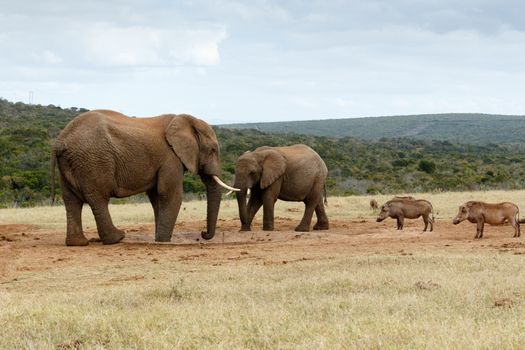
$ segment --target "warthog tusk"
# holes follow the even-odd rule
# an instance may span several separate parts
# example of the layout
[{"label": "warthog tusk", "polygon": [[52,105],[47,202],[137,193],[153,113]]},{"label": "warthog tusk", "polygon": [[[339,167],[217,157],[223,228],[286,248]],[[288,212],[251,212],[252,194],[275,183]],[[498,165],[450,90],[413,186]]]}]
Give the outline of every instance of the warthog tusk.
[{"label": "warthog tusk", "polygon": [[234,188],[230,186],[227,185],[220,180],[220,178],[215,175],[213,175],[213,179],[221,186],[231,191],[238,192],[240,191],[240,189]]}]

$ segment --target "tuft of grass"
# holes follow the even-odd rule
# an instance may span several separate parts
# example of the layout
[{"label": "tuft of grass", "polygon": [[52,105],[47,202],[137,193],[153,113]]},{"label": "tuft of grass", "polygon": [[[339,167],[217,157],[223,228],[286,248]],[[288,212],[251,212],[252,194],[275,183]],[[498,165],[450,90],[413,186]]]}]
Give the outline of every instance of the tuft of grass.
[{"label": "tuft of grass", "polygon": [[194,297],[200,294],[198,291],[189,289],[184,284],[184,279],[180,279],[176,282],[170,284],[166,286],[162,286],[156,289],[147,291],[146,298],[157,299],[165,299],[171,302],[179,302],[186,298]]}]

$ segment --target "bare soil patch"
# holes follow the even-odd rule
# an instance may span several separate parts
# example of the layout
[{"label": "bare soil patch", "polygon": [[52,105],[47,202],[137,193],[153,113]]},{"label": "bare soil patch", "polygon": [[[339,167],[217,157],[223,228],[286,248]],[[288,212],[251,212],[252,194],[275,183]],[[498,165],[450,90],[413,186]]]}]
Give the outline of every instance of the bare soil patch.
[{"label": "bare soil patch", "polygon": [[[168,261],[190,262],[212,266],[231,264],[259,264],[263,265],[284,264],[307,260],[316,261],[330,259],[343,254],[388,254],[409,255],[437,250],[454,253],[483,251],[489,253],[525,254],[525,245],[520,238],[512,238],[512,226],[487,226],[484,239],[474,240],[475,226],[465,223],[456,226],[447,221],[437,221],[434,232],[422,232],[423,223],[419,220],[408,221],[403,231],[395,230],[395,221],[389,220],[379,223],[369,219],[332,221],[330,230],[301,233],[293,231],[297,220],[279,217],[275,222],[276,232],[261,231],[262,224],[256,221],[253,232],[239,232],[239,220],[219,220],[217,233],[214,239],[205,242],[200,236],[200,232],[205,226],[205,222],[178,222],[171,243],[154,243],[154,224],[122,226],[126,233],[126,238],[119,244],[108,246],[96,241],[98,237],[95,229],[85,230],[86,237],[95,239],[86,247],[68,247],[64,245],[65,233],[61,231],[42,229],[34,225],[0,225],[0,284],[23,279],[25,274],[40,271],[58,271],[62,268],[98,266],[124,265],[147,261],[156,264]],[[111,282],[116,284],[124,281],[117,275]],[[133,276],[137,281],[144,276]]]}]

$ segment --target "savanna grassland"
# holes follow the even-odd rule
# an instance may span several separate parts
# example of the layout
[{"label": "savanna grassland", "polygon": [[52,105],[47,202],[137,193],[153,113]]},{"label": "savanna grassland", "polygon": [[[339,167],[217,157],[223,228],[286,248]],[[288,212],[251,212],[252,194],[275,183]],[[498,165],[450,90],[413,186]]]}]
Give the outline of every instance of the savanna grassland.
[{"label": "savanna grassland", "polygon": [[[86,247],[64,247],[65,216],[63,207],[0,209],[0,314],[0,348],[161,348],[264,348],[269,349],[408,348],[521,348],[525,343],[525,275],[523,271],[525,248],[522,238],[513,238],[511,226],[487,226],[483,240],[473,240],[475,225],[466,222],[456,226],[450,224],[459,204],[472,198],[495,202],[509,199],[525,209],[525,191],[491,191],[487,192],[452,192],[416,194],[433,202],[436,219],[435,232],[421,234],[422,220],[408,220],[403,231],[396,231],[394,219],[375,223],[375,213],[368,207],[371,196],[329,197],[328,214],[331,220],[331,230],[298,234],[292,230],[302,216],[301,204],[277,202],[275,232],[262,232],[260,213],[251,233],[239,232],[235,200],[223,200],[216,238],[203,243],[198,232],[205,227],[205,202],[184,202],[171,244],[153,244],[153,214],[148,204],[112,205],[110,209],[117,225],[125,229],[128,235],[123,243],[107,247],[95,241]],[[84,216],[85,234],[94,240],[97,236],[91,213],[86,206]],[[389,196],[373,196],[382,204]]]}]

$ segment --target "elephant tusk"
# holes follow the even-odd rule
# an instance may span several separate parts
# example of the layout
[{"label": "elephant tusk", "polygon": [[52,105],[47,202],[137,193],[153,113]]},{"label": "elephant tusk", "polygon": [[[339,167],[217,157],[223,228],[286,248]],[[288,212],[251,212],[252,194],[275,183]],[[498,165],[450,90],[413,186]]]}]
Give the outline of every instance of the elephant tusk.
[{"label": "elephant tusk", "polygon": [[[226,196],[230,195],[235,191],[231,190],[225,194]],[[250,189],[247,189],[247,195],[250,195],[251,191],[250,193]]]},{"label": "elephant tusk", "polygon": [[213,179],[221,186],[231,191],[238,192],[240,191],[240,189],[234,188],[230,186],[227,185],[220,180],[220,178],[215,175],[213,175]]}]

